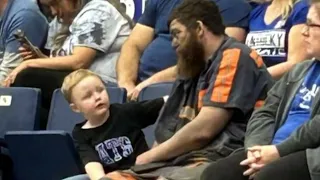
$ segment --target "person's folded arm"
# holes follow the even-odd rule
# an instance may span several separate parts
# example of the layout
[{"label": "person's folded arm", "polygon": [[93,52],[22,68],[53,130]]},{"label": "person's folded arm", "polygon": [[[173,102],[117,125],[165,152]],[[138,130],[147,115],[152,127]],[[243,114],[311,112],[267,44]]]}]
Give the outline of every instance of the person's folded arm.
[{"label": "person's folded arm", "polygon": [[75,47],[73,50],[73,54],[68,56],[65,56],[40,59],[34,59],[25,61],[28,68],[44,68],[56,70],[76,70],[82,68],[88,68],[94,59],[97,53],[97,50],[87,47],[82,47],[78,46],[80,47]]},{"label": "person's folded arm", "polygon": [[162,161],[167,160],[193,150],[196,150],[201,148],[208,144],[225,126],[229,121],[232,116],[233,112],[234,111],[221,108],[211,107],[203,107],[200,112],[191,122],[186,125],[168,140],[158,145],[149,151],[147,152],[152,162],[158,161]]}]

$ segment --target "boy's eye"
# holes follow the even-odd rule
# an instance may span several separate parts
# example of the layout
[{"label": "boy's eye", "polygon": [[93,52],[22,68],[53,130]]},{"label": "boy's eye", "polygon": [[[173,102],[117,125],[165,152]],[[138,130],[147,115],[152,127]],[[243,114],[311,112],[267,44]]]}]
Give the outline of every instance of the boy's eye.
[{"label": "boy's eye", "polygon": [[89,92],[85,94],[82,98],[82,99],[86,99],[90,97],[91,95],[91,93]]},{"label": "boy's eye", "polygon": [[95,90],[97,90],[97,92],[101,92],[105,89],[103,87],[99,87]]}]

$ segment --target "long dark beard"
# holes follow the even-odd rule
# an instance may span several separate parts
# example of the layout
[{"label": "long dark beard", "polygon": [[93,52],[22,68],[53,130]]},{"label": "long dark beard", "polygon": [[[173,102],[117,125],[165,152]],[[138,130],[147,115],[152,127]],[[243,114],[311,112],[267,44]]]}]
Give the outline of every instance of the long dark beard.
[{"label": "long dark beard", "polygon": [[192,78],[200,74],[203,69],[204,69],[205,65],[204,54],[204,50],[203,45],[198,42],[196,36],[194,32],[191,32],[189,36],[185,41],[178,49],[177,53],[178,59],[177,67],[178,73],[181,77],[188,78]]}]

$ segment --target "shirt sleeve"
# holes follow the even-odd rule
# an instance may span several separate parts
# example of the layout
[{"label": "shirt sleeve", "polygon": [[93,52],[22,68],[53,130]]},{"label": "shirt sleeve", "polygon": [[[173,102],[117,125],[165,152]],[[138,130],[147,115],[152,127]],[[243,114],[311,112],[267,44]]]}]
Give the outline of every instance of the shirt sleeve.
[{"label": "shirt sleeve", "polygon": [[216,2],[219,7],[221,16],[222,16],[223,22],[226,27],[238,27],[246,29],[248,28],[250,11],[251,11],[251,7],[249,3],[247,1],[243,0],[222,0],[224,1],[220,1]]},{"label": "shirt sleeve", "polygon": [[75,127],[72,134],[73,136],[75,146],[77,150],[84,165],[85,165],[91,162],[100,162],[100,160],[96,151],[95,150],[86,139],[83,133],[84,133],[79,127]]},{"label": "shirt sleeve", "polygon": [[142,129],[146,127],[155,123],[158,117],[159,113],[161,109],[164,104],[164,99],[162,98],[158,98],[158,99],[146,101],[142,101],[137,103],[132,104],[133,109],[132,107],[133,112],[131,113],[135,113],[136,117],[135,123]]},{"label": "shirt sleeve", "polygon": [[155,28],[156,20],[157,16],[156,14],[157,10],[157,6],[156,1],[158,0],[148,0],[147,3],[145,10],[143,14],[140,18],[138,22],[140,24],[145,25],[150,27]]},{"label": "shirt sleeve", "polygon": [[70,33],[71,31],[71,44],[74,46],[78,46],[87,47],[106,53],[112,45],[117,37],[123,25],[125,24],[124,19],[118,11],[114,10],[110,6],[99,9],[93,8],[87,10],[82,14],[72,23]]},{"label": "shirt sleeve", "polygon": [[[269,78],[270,78],[264,67],[261,57],[257,55],[254,51],[247,53],[239,49],[235,48],[233,49],[229,49],[224,51],[218,68],[214,66],[210,68],[214,69],[213,74],[210,79],[208,89],[203,92],[204,94],[202,102],[204,106],[210,106],[222,108],[234,109],[239,110],[244,114],[250,113],[254,107],[256,103],[265,91],[265,90],[271,82]],[[252,59],[253,55],[257,57],[257,59]]]},{"label": "shirt sleeve", "polygon": [[306,20],[307,14],[309,9],[309,5],[306,1],[302,0],[304,1],[301,1],[295,4],[293,9],[292,12],[292,16],[291,14],[292,20],[292,27],[293,25],[302,24],[306,22]]},{"label": "shirt sleeve", "polygon": [[0,65],[0,82],[2,82],[12,70],[20,64],[22,60],[18,50],[21,45],[14,37],[14,33],[19,29],[23,31],[32,44],[36,46],[41,48],[45,43],[48,29],[48,25],[46,19],[41,15],[35,12],[24,10],[26,11],[20,11],[15,17],[12,21],[11,27],[7,29],[9,30],[8,35],[5,40],[5,43],[3,59]]}]

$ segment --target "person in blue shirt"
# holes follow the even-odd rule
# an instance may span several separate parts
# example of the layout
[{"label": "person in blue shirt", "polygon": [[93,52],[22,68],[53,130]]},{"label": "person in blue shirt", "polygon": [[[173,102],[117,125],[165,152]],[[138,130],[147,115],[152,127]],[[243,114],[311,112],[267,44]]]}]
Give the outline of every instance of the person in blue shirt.
[{"label": "person in blue shirt", "polygon": [[306,16],[308,12],[309,6],[308,2],[305,0],[274,0],[270,2],[265,1],[257,6],[251,11],[249,21],[249,32],[246,39],[246,44],[250,47],[256,50],[263,59],[271,75],[276,79],[280,78],[283,74],[289,70],[297,63],[307,58],[304,44],[300,33],[306,20]]},{"label": "person in blue shirt", "polygon": [[320,90],[320,4],[320,0],[312,0],[310,9],[307,16],[307,21],[301,33],[306,44],[306,52],[312,59],[301,62],[295,66],[278,81],[269,92],[263,106],[255,111],[249,121],[246,129],[245,144],[245,148],[237,150],[230,156],[208,166],[202,174],[200,180],[225,180],[229,179],[236,180],[246,180],[250,179],[259,180],[320,180],[320,174]]},{"label": "person in blue shirt", "polygon": [[28,39],[36,46],[40,48],[44,47],[46,41],[48,29],[48,24],[46,19],[41,13],[39,8],[35,2],[31,0],[1,0],[0,3],[0,82],[4,81],[8,74],[22,62],[22,58],[19,54],[19,50],[18,50],[21,45],[15,38],[13,34],[19,29],[23,31]]},{"label": "person in blue shirt", "polygon": [[[123,45],[117,66],[117,73],[118,85],[127,89],[129,97],[132,96],[132,100],[136,98],[140,90],[148,85],[160,82],[171,81],[175,80],[176,74],[176,68],[177,58],[175,53],[175,49],[171,47],[171,39],[167,21],[169,15],[176,6],[180,4],[184,0],[148,0],[144,13],[137,23],[127,41]],[[239,40],[244,41],[248,24],[248,19],[251,8],[250,4],[244,0],[225,0],[221,1],[217,0],[213,0],[219,8],[224,24],[226,27],[226,34]]]}]

